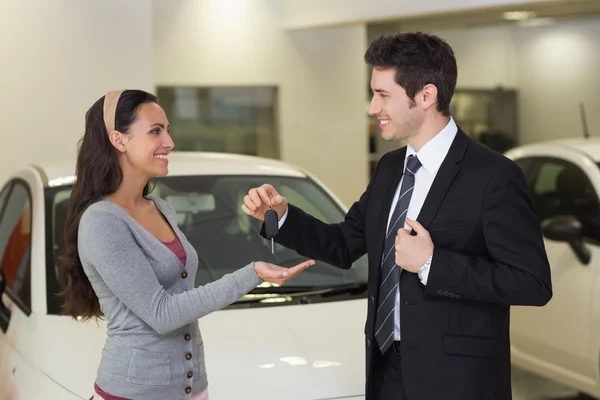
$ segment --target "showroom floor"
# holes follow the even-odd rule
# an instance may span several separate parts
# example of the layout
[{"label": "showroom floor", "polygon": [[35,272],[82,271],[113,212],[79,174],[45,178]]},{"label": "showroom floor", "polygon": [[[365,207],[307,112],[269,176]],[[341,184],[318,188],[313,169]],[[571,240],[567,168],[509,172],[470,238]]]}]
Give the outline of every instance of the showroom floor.
[{"label": "showroom floor", "polygon": [[588,397],[582,396],[578,396],[577,392],[571,389],[554,382],[545,379],[513,367],[512,376],[513,374],[513,400],[592,400]]}]

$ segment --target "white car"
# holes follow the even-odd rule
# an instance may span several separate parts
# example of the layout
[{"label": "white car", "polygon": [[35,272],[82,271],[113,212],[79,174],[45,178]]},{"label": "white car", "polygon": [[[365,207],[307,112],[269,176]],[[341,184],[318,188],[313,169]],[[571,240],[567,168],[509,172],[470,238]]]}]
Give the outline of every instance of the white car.
[{"label": "white car", "polygon": [[553,299],[543,308],[513,307],[511,313],[512,363],[537,374],[552,379],[600,399],[600,150],[600,138],[558,140],[519,147],[509,151],[506,155],[517,162],[523,170],[527,179],[534,208],[543,229],[545,244],[552,272]]},{"label": "white car", "polygon": [[[364,324],[367,309],[366,298],[367,264],[364,256],[348,271],[319,262],[283,287],[264,284],[234,304],[199,320],[204,339],[211,398],[222,400],[256,399],[279,400],[364,399]],[[67,201],[73,180],[75,161],[62,164],[30,167],[15,174],[0,190],[0,400],[61,400],[90,399],[106,333],[106,321],[81,323],[59,314],[60,306],[55,294],[60,290],[55,261],[63,246],[62,235]],[[259,236],[260,222],[244,214],[240,208],[245,194],[252,188],[268,181],[293,203],[324,221],[342,221],[346,210],[331,192],[306,172],[279,161],[234,155],[172,152],[170,156],[170,176],[156,179],[154,194],[170,202],[178,212],[180,227],[199,253],[200,263],[195,283],[200,286],[255,260],[263,260],[286,266],[294,265],[304,259],[295,252],[277,245],[273,256],[270,241]]]}]

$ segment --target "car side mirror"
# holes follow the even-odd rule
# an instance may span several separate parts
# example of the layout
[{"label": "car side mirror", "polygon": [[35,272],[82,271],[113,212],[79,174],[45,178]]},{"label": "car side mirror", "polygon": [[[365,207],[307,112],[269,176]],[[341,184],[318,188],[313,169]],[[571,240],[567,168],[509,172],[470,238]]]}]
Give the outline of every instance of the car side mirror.
[{"label": "car side mirror", "polygon": [[560,215],[551,217],[543,221],[541,226],[543,235],[547,238],[551,240],[559,241],[568,243],[571,247],[580,261],[585,265],[589,264],[591,257],[591,252],[585,246],[582,237],[582,226],[579,220],[574,215]]}]

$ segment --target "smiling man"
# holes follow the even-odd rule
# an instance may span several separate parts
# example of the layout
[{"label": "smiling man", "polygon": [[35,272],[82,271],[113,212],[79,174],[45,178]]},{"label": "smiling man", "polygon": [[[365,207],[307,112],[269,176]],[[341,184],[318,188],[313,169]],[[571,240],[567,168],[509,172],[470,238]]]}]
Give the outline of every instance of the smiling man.
[{"label": "smiling man", "polygon": [[369,257],[369,291],[366,330],[366,397],[370,400],[507,400],[511,398],[510,344],[509,331],[510,307],[514,305],[542,306],[552,298],[551,277],[539,223],[533,211],[522,171],[514,162],[468,137],[450,116],[449,106],[457,81],[457,64],[451,47],[439,37],[421,33],[404,33],[378,38],[370,44],[364,59],[373,67],[371,83],[373,95],[368,112],[379,119],[382,137],[387,140],[407,140],[407,145],[382,157],[364,194],[349,210],[344,221],[336,224],[325,224],[289,203],[269,184],[251,190],[245,198],[244,211],[260,219],[271,206],[280,217],[280,230],[275,240],[305,256],[347,269],[366,252]]}]

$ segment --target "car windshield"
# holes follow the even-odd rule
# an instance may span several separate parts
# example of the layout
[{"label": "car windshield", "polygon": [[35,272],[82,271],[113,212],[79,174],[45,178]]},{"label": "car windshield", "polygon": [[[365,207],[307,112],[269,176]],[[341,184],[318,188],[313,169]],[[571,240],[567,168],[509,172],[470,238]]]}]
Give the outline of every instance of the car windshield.
[{"label": "car windshield", "polygon": [[[324,222],[331,223],[344,221],[344,212],[332,198],[312,180],[303,178],[272,176],[203,176],[173,176],[157,178],[151,194],[169,202],[176,211],[180,228],[199,255],[199,264],[195,282],[196,286],[204,285],[238,269],[252,261],[264,261],[288,267],[307,260],[296,252],[274,243],[274,255],[271,251],[271,241],[259,236],[262,222],[245,214],[241,209],[244,197],[251,188],[269,182],[291,203]],[[302,292],[318,292],[324,289],[362,287],[366,284],[368,272],[366,256],[362,256],[349,270],[343,270],[322,262],[318,262],[282,287],[265,283],[240,300],[249,302],[256,298],[276,297]],[[63,233],[67,202],[71,192],[71,186],[61,186],[47,189],[46,198],[48,227],[47,232],[49,260],[48,271],[49,293],[55,293],[59,290],[55,262],[63,247]],[[48,309],[57,311],[57,304]],[[49,302],[54,302],[53,297],[48,295]]]}]

